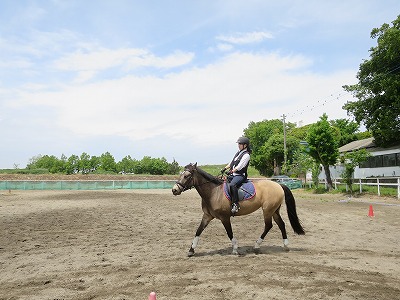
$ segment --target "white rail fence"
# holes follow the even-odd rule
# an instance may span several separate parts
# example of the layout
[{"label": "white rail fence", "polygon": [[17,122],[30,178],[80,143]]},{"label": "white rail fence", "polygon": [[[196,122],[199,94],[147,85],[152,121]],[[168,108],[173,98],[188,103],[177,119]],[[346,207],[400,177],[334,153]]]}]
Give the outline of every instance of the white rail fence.
[{"label": "white rail fence", "polygon": [[[359,185],[359,190],[361,194],[363,190],[363,186],[376,186],[377,188],[377,193],[380,197],[381,195],[381,188],[384,187],[390,187],[396,189],[397,189],[397,197],[400,201],[400,177],[377,177],[373,178],[365,178],[353,179],[353,186],[355,186]],[[346,185],[346,190],[348,190],[348,188],[346,184],[342,178],[335,178],[331,180],[336,190],[338,186],[339,185]],[[325,185],[327,188],[327,184],[326,179],[321,179],[320,183]]]}]

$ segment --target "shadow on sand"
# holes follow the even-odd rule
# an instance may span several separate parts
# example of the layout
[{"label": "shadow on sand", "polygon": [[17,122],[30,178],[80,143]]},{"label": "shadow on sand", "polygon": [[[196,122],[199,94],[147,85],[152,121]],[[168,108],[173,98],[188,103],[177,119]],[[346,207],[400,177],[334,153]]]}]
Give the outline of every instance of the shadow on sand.
[{"label": "shadow on sand", "polygon": [[[260,249],[255,250],[253,246],[243,246],[238,248],[238,256],[257,255],[262,255],[275,254],[291,252],[301,252],[306,250],[302,248],[289,248],[289,251],[284,249],[283,246],[261,246]],[[200,257],[213,256],[218,255],[223,256],[232,255],[232,247],[225,247],[227,248],[220,249],[204,252],[196,252],[195,256]]]}]

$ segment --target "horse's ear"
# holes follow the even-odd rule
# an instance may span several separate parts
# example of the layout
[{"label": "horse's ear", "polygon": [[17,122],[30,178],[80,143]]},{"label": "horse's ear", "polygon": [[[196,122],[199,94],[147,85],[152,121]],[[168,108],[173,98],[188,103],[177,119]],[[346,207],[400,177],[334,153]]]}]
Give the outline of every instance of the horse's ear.
[{"label": "horse's ear", "polygon": [[194,165],[195,168],[197,168],[197,161]]}]

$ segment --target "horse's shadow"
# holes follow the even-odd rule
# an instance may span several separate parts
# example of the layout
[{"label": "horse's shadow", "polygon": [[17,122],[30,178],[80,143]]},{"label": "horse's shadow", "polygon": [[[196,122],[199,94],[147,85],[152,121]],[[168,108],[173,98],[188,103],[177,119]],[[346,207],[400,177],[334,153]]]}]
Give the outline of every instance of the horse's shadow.
[{"label": "horse's shadow", "polygon": [[[254,249],[254,247],[250,246],[242,246],[238,248],[238,256],[242,257],[249,255],[267,255],[283,253],[294,252],[301,252],[306,250],[303,248],[289,248],[289,250],[285,250],[283,246],[276,246],[262,246],[258,249]],[[213,256],[217,255],[224,256],[232,255],[232,247],[227,247],[225,248],[219,249],[203,252],[196,252],[195,256],[200,257]]]}]

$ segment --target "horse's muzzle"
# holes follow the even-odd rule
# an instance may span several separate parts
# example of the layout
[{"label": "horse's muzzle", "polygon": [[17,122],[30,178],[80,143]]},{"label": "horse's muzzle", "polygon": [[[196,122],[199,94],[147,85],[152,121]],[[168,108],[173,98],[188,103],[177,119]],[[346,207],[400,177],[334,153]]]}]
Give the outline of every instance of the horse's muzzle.
[{"label": "horse's muzzle", "polygon": [[175,184],[172,188],[172,191],[173,195],[180,195],[182,191],[179,185]]}]

